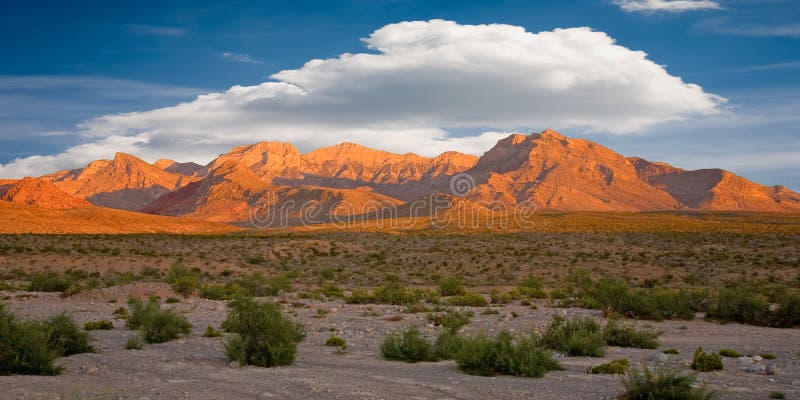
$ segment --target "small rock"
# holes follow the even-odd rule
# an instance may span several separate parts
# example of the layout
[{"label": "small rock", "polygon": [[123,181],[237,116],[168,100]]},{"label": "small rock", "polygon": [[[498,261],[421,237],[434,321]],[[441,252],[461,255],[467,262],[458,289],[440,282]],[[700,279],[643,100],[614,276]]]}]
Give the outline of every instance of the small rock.
[{"label": "small rock", "polygon": [[773,364],[767,364],[765,367],[765,371],[766,375],[776,375],[778,372],[778,368]]},{"label": "small rock", "polygon": [[757,355],[752,357],[752,360],[757,363],[762,361],[764,359],[760,356]]},{"label": "small rock", "polygon": [[649,358],[649,361],[654,364],[663,364],[667,362],[669,358],[668,355],[661,352],[656,352],[652,354],[651,354]]},{"label": "small rock", "polygon": [[744,356],[745,357],[739,357],[739,361],[741,365],[750,365],[754,363],[754,362],[753,358]]},{"label": "small rock", "polygon": [[232,361],[228,364],[230,368],[240,368],[240,365],[238,361]]},{"label": "small rock", "polygon": [[328,311],[331,313],[336,313],[338,312],[338,308],[334,308],[336,307],[332,308]]},{"label": "small rock", "polygon": [[765,373],[766,369],[767,368],[763,365],[759,364],[748,364],[750,365],[746,365],[742,368],[745,372],[756,373]]}]

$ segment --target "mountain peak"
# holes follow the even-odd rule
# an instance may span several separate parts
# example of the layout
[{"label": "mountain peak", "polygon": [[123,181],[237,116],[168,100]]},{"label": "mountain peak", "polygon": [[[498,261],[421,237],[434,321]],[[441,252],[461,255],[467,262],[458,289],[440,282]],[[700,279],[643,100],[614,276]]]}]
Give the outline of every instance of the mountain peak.
[{"label": "mountain peak", "polygon": [[566,140],[567,138],[563,135],[550,128],[546,128],[545,130],[538,134],[540,136],[538,137],[553,138],[559,140]]}]

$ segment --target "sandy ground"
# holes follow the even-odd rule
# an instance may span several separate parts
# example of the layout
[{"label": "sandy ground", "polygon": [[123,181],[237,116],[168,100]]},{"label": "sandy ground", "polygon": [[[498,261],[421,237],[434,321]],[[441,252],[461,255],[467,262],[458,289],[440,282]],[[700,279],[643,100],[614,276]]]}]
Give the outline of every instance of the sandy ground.
[{"label": "sandy ground", "polygon": [[[292,366],[276,368],[239,367],[230,365],[224,353],[224,339],[201,337],[208,324],[218,327],[227,314],[224,302],[191,298],[174,306],[185,313],[194,326],[193,332],[186,338],[163,344],[147,345],[141,350],[124,350],[124,343],[132,332],[126,329],[122,320],[114,320],[114,330],[91,332],[97,353],[76,355],[58,360],[67,370],[57,377],[21,376],[0,376],[0,399],[378,399],[613,399],[623,391],[619,376],[585,374],[587,367],[622,357],[628,358],[633,364],[646,363],[661,350],[609,348],[605,358],[558,357],[565,371],[551,372],[542,379],[470,376],[460,372],[452,361],[412,364],[381,360],[378,351],[382,338],[386,332],[417,324],[434,336],[440,329],[427,324],[424,313],[402,314],[399,307],[384,305],[349,305],[342,303],[290,299],[285,309],[306,326],[307,336],[300,346],[297,360]],[[743,354],[774,353],[778,358],[770,362],[779,370],[775,376],[743,371],[738,359],[724,359],[725,370],[700,374],[698,379],[723,391],[723,399],[766,399],[771,390],[783,391],[789,400],[800,397],[800,330],[763,328],[733,324],[723,325],[696,320],[648,323],[662,332],[660,349],[677,348],[681,354],[669,356],[669,362],[686,367],[695,348],[701,346],[708,350],[732,348]],[[11,295],[7,303],[10,309],[22,317],[41,318],[63,311],[70,314],[80,323],[91,320],[112,319],[112,311],[123,304],[129,294],[144,295],[156,292],[164,298],[171,291],[163,284],[140,283],[98,290],[63,299],[56,294],[38,293],[31,297]],[[500,314],[482,315],[483,308],[474,308],[475,316],[464,333],[505,329],[519,332],[543,328],[555,314],[599,316],[594,310],[540,308],[536,310],[517,305],[498,308]],[[331,334],[347,339],[348,349],[342,353],[323,344]],[[328,310],[326,317],[318,317],[317,309]]]}]

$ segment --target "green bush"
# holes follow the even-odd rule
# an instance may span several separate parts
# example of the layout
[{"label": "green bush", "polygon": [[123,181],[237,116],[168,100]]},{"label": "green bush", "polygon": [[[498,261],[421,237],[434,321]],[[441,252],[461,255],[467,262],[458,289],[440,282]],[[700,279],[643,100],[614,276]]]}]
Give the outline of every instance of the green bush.
[{"label": "green bush", "polygon": [[4,305],[0,304],[0,375],[24,374],[29,375],[56,375],[62,371],[62,367],[54,365],[54,361],[58,358],[63,349],[55,350],[50,346],[48,338],[49,334],[43,323],[30,321],[22,321],[18,319],[11,313],[5,310]]},{"label": "green bush", "polygon": [[347,348],[346,340],[342,338],[336,336],[332,336],[327,339],[325,344],[326,346],[335,347],[340,347],[343,349]]},{"label": "green bush", "polygon": [[607,345],[613,346],[646,349],[655,349],[659,346],[658,339],[659,333],[646,329],[638,329],[632,326],[627,326],[612,320],[606,326],[603,331],[603,335]]},{"label": "green bush", "polygon": [[130,314],[126,324],[129,329],[139,330],[144,340],[151,343],[161,343],[176,339],[181,336],[188,335],[191,331],[191,324],[187,321],[185,317],[172,310],[165,309],[161,309],[157,299],[153,298],[146,303],[139,299],[130,299],[128,303],[130,310]]},{"label": "green bush", "polygon": [[759,356],[766,360],[772,360],[776,359],[776,355],[772,353],[763,353],[759,354]]},{"label": "green bush", "polygon": [[720,290],[707,313],[707,318],[727,322],[735,322],[760,325],[768,323],[769,308],[770,304],[769,300],[755,285],[747,284],[740,284],[733,287],[725,288]]},{"label": "green bush", "polygon": [[141,335],[139,334],[132,334],[134,335],[130,335],[126,341],[125,348],[128,350],[138,350],[142,348],[144,344],[144,340],[143,340]]},{"label": "green bush", "polygon": [[517,292],[522,296],[530,298],[543,299],[547,297],[547,294],[544,290],[544,285],[539,277],[532,275],[525,277],[517,289]]},{"label": "green bush", "polygon": [[218,337],[222,337],[223,335],[224,334],[210,325],[208,325],[203,335],[203,337],[209,337],[213,338]]},{"label": "green bush", "polygon": [[166,276],[166,282],[172,285],[174,291],[188,297],[194,292],[198,285],[198,274],[192,270],[181,261],[176,261],[170,268]]},{"label": "green bush", "polygon": [[439,293],[443,296],[449,296],[462,295],[466,293],[466,289],[464,287],[460,278],[456,277],[450,277],[442,279],[438,282],[439,288]]},{"label": "green bush", "polygon": [[546,346],[570,356],[582,356],[601,357],[605,354],[606,344],[603,333],[600,329],[600,326],[593,320],[589,318],[582,318],[578,317],[570,319],[566,319],[560,316],[555,316],[546,330],[542,340]]},{"label": "green bush", "polygon": [[700,346],[695,351],[691,365],[691,369],[701,372],[706,372],[718,370],[723,370],[723,365],[720,355],[716,353],[705,353]]},{"label": "green bush", "polygon": [[800,325],[800,293],[794,292],[788,292],[777,299],[778,308],[770,314],[770,326],[782,328],[792,328]]},{"label": "green bush", "polygon": [[397,305],[407,305],[415,303],[419,301],[421,297],[420,294],[408,289],[403,285],[396,281],[389,281],[383,286],[375,289],[372,296],[376,302]]},{"label": "green bush", "polygon": [[350,295],[345,297],[345,302],[349,304],[371,304],[376,302],[369,292],[363,289],[353,289]]},{"label": "green bush", "polygon": [[382,357],[388,360],[403,361],[413,363],[424,361],[436,361],[434,349],[429,339],[415,326],[411,326],[402,332],[392,332],[385,337],[381,347],[381,353]]},{"label": "green bush", "polygon": [[60,275],[53,272],[49,272],[45,274],[36,273],[29,276],[29,284],[28,291],[51,292],[64,292],[68,290],[75,284],[75,280],[69,275]]},{"label": "green bush", "polygon": [[673,319],[692,319],[696,311],[704,309],[705,293],[700,291],[678,290],[660,288],[644,289],[638,289],[630,288],[624,280],[618,279],[604,278],[597,281],[585,280],[579,282],[578,303],[583,307],[595,309],[603,309],[607,312],[624,316],[630,318],[654,320]]},{"label": "green bush", "polygon": [[725,357],[732,358],[736,358],[741,357],[741,354],[732,349],[726,348],[722,349],[718,352],[720,356]]},{"label": "green bush", "polygon": [[680,353],[680,351],[676,349],[672,348],[670,348],[662,351],[662,353],[670,355],[675,355]]},{"label": "green bush", "polygon": [[447,299],[447,304],[454,306],[464,306],[477,307],[488,306],[488,302],[486,298],[482,295],[474,292],[468,292],[462,295],[452,296]]},{"label": "green bush", "polygon": [[465,372],[469,374],[486,376],[503,375],[508,375],[526,377],[541,377],[547,372],[561,369],[558,363],[554,360],[550,351],[540,343],[539,338],[533,335],[515,338],[506,330],[493,337],[488,337],[482,334],[469,338],[464,339],[454,357],[458,367]]},{"label": "green bush", "polygon": [[784,392],[775,390],[769,393],[768,396],[769,399],[786,399],[786,395]]},{"label": "green bush", "polygon": [[457,353],[463,345],[463,339],[459,334],[457,330],[449,329],[443,329],[437,337],[434,343],[434,348],[435,358],[441,360],[447,360],[454,359]]},{"label": "green bush", "polygon": [[67,314],[62,313],[47,320],[44,325],[47,335],[48,346],[57,353],[62,356],[67,356],[75,354],[95,352],[90,343],[90,337],[87,332],[81,330],[75,322]]},{"label": "green bush", "polygon": [[224,285],[218,284],[208,284],[202,285],[199,289],[199,296],[207,299],[216,300],[230,300],[244,295],[248,295],[250,293],[235,282],[231,282]]},{"label": "green bush", "polygon": [[113,322],[106,320],[100,320],[96,321],[89,321],[84,324],[84,330],[90,331],[91,330],[109,330],[113,329]]},{"label": "green bush", "polygon": [[713,400],[720,398],[718,393],[704,386],[698,388],[694,387],[697,376],[692,374],[683,374],[678,370],[667,367],[658,368],[652,371],[645,367],[641,370],[637,369],[630,370],[623,382],[625,393],[619,397],[623,400]]},{"label": "green bush", "polygon": [[427,316],[427,320],[436,326],[441,326],[446,329],[457,331],[463,327],[470,323],[471,319],[474,315],[474,313],[470,311],[463,312],[450,310],[444,313],[439,312],[437,313],[429,313]]},{"label": "green bush", "polygon": [[617,359],[611,361],[607,363],[602,364],[589,368],[588,372],[592,374],[625,374],[629,366],[629,363],[627,359]]},{"label": "green bush", "polygon": [[266,277],[259,273],[254,273],[236,280],[235,282],[245,293],[255,297],[269,297],[278,295],[282,291],[287,292],[291,291],[291,275],[287,274],[283,274],[272,278]]},{"label": "green bush", "polygon": [[297,345],[304,337],[302,326],[286,318],[275,303],[260,303],[251,298],[241,297],[229,302],[229,312],[223,327],[230,332],[236,334],[228,340],[225,347],[227,356],[233,361],[238,361],[240,365],[252,365],[264,367],[291,365],[296,357]]}]

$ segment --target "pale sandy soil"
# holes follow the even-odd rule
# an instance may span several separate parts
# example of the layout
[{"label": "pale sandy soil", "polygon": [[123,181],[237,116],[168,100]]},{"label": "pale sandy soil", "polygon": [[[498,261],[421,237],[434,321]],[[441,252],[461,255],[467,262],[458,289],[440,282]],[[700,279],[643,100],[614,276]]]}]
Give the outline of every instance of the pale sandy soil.
[{"label": "pale sandy soil", "polygon": [[[647,363],[656,350],[609,348],[605,358],[558,358],[565,370],[549,373],[542,379],[470,376],[460,372],[452,361],[412,364],[381,360],[378,351],[384,333],[417,323],[434,336],[439,328],[428,325],[424,314],[402,314],[399,307],[384,305],[347,305],[342,303],[287,299],[291,302],[305,302],[304,306],[284,305],[307,328],[307,336],[300,346],[297,360],[293,366],[279,368],[231,367],[224,353],[222,339],[201,337],[207,325],[219,326],[227,313],[224,302],[190,298],[175,306],[186,313],[194,328],[190,337],[164,344],[148,345],[142,350],[124,350],[124,344],[131,332],[124,327],[124,321],[115,320],[113,331],[92,331],[97,354],[81,354],[58,360],[67,370],[57,377],[21,376],[0,376],[0,399],[375,399],[613,399],[623,391],[619,377],[585,374],[586,367],[624,356],[634,364]],[[766,399],[770,391],[781,390],[791,399],[800,396],[800,330],[763,328],[733,324],[723,325],[696,320],[649,323],[662,332],[660,349],[673,347],[681,351],[668,362],[685,366],[697,345],[709,350],[732,348],[744,354],[775,353],[779,374],[771,376],[741,371],[738,359],[724,359],[725,371],[700,374],[700,379],[723,391],[723,399]],[[112,319],[112,313],[130,295],[171,294],[164,284],[139,283],[122,287],[108,288],[63,299],[56,294],[37,294],[33,297],[17,297],[15,292],[6,302],[11,310],[21,316],[40,318],[66,310],[80,323],[91,320]],[[507,329],[518,332],[544,327],[555,314],[598,315],[594,310],[541,308],[537,310],[515,305],[500,308],[498,315],[481,315],[482,308],[475,308],[475,317],[465,329],[466,333]],[[348,340],[348,350],[342,354],[323,344],[331,332]],[[318,308],[329,310],[326,317],[316,318]],[[402,316],[401,321],[389,321],[386,317]],[[377,315],[364,315],[369,308]],[[118,303],[108,303],[114,297]]]}]

